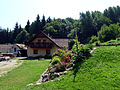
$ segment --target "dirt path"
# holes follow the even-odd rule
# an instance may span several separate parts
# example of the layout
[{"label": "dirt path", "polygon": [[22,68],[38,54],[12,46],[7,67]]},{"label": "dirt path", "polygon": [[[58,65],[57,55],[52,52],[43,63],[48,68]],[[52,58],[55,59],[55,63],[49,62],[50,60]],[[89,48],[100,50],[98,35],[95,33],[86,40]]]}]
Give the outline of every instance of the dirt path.
[{"label": "dirt path", "polygon": [[23,59],[23,57],[20,57],[14,60],[12,60],[12,59],[8,61],[4,61],[0,62],[0,77],[7,73],[9,71],[10,71],[15,68],[21,65],[22,65],[23,61],[18,60],[21,59]]}]

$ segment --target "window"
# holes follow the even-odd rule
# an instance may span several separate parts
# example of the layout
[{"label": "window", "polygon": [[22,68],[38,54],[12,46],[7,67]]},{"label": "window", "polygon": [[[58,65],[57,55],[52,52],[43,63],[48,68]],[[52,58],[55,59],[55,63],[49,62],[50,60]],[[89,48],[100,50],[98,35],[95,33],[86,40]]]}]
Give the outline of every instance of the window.
[{"label": "window", "polygon": [[38,43],[41,43],[41,40],[38,40]]},{"label": "window", "polygon": [[14,52],[16,52],[16,48],[14,48]]},{"label": "window", "polygon": [[38,54],[38,50],[33,50],[33,54]]},{"label": "window", "polygon": [[46,43],[46,40],[43,40],[43,43]]},{"label": "window", "polygon": [[50,54],[50,50],[46,50],[46,54],[49,55]]}]

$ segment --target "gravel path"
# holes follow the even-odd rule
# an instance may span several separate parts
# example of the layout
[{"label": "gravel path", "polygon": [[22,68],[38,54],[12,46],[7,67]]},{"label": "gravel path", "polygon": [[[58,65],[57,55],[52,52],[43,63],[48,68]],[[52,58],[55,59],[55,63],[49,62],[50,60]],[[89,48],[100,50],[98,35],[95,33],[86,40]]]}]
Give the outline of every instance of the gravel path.
[{"label": "gravel path", "polygon": [[[23,57],[19,57],[19,58],[17,58],[16,60],[2,61],[2,62],[0,62],[0,77],[7,73],[8,71],[10,71],[15,68],[19,66],[22,65],[23,61],[20,61],[19,59],[23,59]],[[19,61],[18,60],[19,60]]]}]

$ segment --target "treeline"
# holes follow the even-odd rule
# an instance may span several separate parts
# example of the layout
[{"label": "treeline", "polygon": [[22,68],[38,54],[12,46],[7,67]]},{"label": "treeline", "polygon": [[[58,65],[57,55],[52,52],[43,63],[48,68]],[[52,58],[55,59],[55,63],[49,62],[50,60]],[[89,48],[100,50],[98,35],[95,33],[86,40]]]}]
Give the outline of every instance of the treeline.
[{"label": "treeline", "polygon": [[41,19],[39,15],[37,15],[36,19],[34,22],[30,23],[30,22],[28,19],[26,26],[22,28],[17,22],[14,29],[15,30],[11,30],[7,29],[6,30],[0,29],[0,44],[11,43],[24,43],[31,39],[31,38],[41,30],[50,36],[50,37],[55,38],[68,38],[72,39],[75,38],[76,33],[78,37],[80,42],[83,43],[93,42],[95,40],[93,39],[98,40],[102,42],[108,41],[109,40],[118,38],[120,33],[120,27],[119,29],[120,23],[119,25],[120,19],[120,7],[118,6],[114,7],[110,7],[107,9],[105,9],[103,13],[98,11],[91,12],[87,11],[86,13],[80,13],[80,17],[79,20],[71,19],[73,18],[59,19],[61,18],[55,19],[56,18],[52,19],[50,17],[46,19],[44,15],[43,15]]}]

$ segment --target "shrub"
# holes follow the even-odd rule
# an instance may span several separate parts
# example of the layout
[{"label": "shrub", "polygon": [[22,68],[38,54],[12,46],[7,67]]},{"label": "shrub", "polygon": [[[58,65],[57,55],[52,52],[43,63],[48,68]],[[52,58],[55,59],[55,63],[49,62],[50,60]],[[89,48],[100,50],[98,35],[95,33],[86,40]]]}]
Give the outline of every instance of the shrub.
[{"label": "shrub", "polygon": [[74,44],[75,43],[73,39],[69,40],[68,46],[69,44],[69,50],[71,50]]},{"label": "shrub", "polygon": [[[80,43],[77,38],[76,36],[75,43],[73,46],[73,54],[72,59],[73,59],[75,64],[78,62],[82,62],[84,59],[89,57],[90,55],[90,47],[89,46],[91,45],[87,46],[89,45],[84,46],[86,45],[81,45],[80,47]],[[91,46],[91,48],[92,48],[92,47]]]},{"label": "shrub", "polygon": [[60,63],[61,60],[60,60],[59,56],[54,56],[52,59],[52,60],[51,64],[54,65],[58,63]]},{"label": "shrub", "polygon": [[60,56],[61,60],[64,60],[64,55],[66,55],[66,52],[64,50],[58,49],[58,55]]},{"label": "shrub", "polygon": [[57,56],[58,56],[58,53],[56,52],[55,51],[52,55],[52,57]]},{"label": "shrub", "polygon": [[90,52],[91,49],[86,45],[82,46],[84,47],[80,47],[83,49],[79,51],[83,53],[83,57],[86,58],[87,58],[91,55]]},{"label": "shrub", "polygon": [[72,62],[71,59],[72,53],[71,52],[59,49],[57,49],[59,50],[52,55],[53,57],[51,63],[55,68],[56,66],[56,71],[57,71],[60,72],[58,71],[63,71],[68,67],[72,66]]},{"label": "shrub", "polygon": [[43,57],[46,59],[51,59],[53,57],[51,55],[47,55],[47,54]]},{"label": "shrub", "polygon": [[98,37],[94,36],[92,36],[90,41],[88,42],[91,44],[97,41],[98,41]]},{"label": "shrub", "polygon": [[99,42],[95,42],[95,46],[99,46],[101,44]]},{"label": "shrub", "polygon": [[91,44],[87,44],[85,45],[87,49],[88,47],[91,51],[93,49],[93,45]]},{"label": "shrub", "polygon": [[56,65],[55,63],[56,71],[57,72],[65,71],[65,67],[63,63],[57,63]]}]

